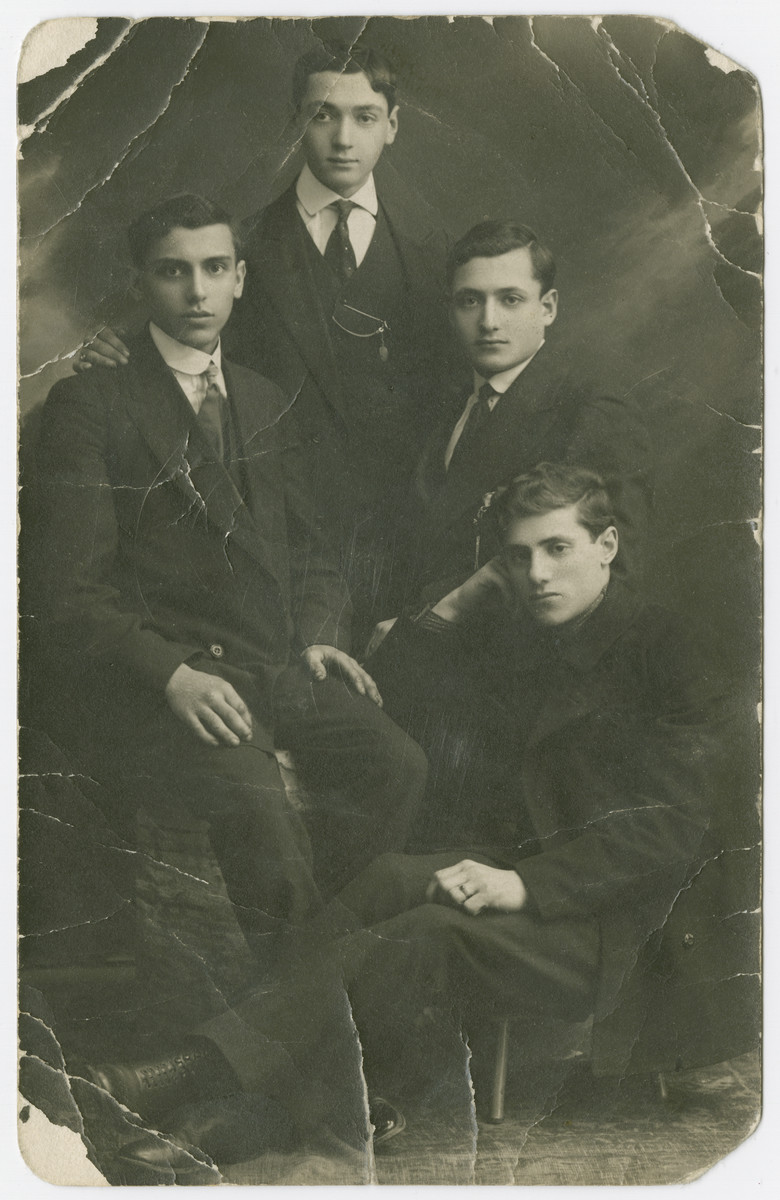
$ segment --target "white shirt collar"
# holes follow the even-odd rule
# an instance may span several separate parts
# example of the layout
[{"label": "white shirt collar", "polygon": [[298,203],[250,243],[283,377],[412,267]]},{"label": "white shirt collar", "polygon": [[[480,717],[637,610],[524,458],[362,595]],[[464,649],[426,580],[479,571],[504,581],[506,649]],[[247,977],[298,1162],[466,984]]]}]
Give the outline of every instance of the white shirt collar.
[{"label": "white shirt collar", "polygon": [[173,370],[184,374],[196,376],[204,373],[211,362],[221,371],[221,345],[220,341],[212,354],[186,345],[172,338],[152,322],[149,323],[149,331],[154,343],[167,365]]},{"label": "white shirt collar", "polygon": [[504,394],[537,354],[544,344],[544,338],[536,351],[528,358],[516,366],[495,374],[488,379],[474,371],[474,393],[477,393],[484,383],[488,382],[499,395]]},{"label": "white shirt collar", "polygon": [[[309,216],[312,217],[335,201],[343,199],[340,195],[320,182],[314,175],[306,163],[296,183],[296,196]],[[378,211],[378,201],[373,174],[371,174],[363,186],[349,198],[351,202],[366,210],[375,217]]]}]

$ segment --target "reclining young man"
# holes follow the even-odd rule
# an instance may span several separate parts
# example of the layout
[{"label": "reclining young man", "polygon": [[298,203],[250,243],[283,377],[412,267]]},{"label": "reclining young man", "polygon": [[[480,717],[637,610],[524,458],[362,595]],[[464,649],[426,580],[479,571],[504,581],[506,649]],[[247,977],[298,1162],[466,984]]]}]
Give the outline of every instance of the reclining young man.
[{"label": "reclining young man", "polygon": [[[601,479],[583,468],[542,464],[514,482],[493,502],[504,545],[498,557],[416,619],[400,618],[371,665],[396,716],[423,729],[430,705],[450,706],[461,729],[458,763],[448,767],[461,800],[433,855],[382,855],[348,886],[314,922],[296,970],[202,1026],[188,1051],[200,1055],[196,1069],[183,1069],[185,1045],[155,1065],[171,1082],[155,1118],[183,1142],[199,1142],[198,1129],[177,1119],[176,1104],[234,1089],[273,1094],[295,1114],[327,1121],[341,1137],[369,1138],[367,1113],[361,1115],[362,1069],[371,1088],[392,1086],[398,1099],[416,1073],[435,1071],[433,1046],[456,1048],[458,1026],[471,1012],[579,1022],[594,1016],[593,1069],[629,1070],[637,1038],[654,1013],[641,999],[648,965],[666,953],[664,979],[677,989],[693,962],[684,946],[658,944],[671,912],[696,903],[695,888],[686,888],[717,839],[714,773],[719,749],[729,753],[727,704],[709,659],[696,648],[674,615],[646,603],[611,573],[619,536]],[[151,1113],[145,1064],[102,1065],[90,1077],[143,1115]],[[182,1164],[186,1153],[169,1141],[153,1149],[141,1142],[124,1153]]]}]

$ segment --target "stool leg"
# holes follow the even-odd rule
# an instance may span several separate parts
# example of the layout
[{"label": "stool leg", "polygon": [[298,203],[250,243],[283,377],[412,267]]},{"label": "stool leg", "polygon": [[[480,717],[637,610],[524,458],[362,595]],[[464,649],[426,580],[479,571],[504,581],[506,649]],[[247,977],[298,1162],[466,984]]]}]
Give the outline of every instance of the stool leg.
[{"label": "stool leg", "polygon": [[499,1024],[492,1094],[488,1122],[497,1124],[504,1121],[504,1101],[508,1058],[509,1036],[509,1019],[504,1019]]},{"label": "stool leg", "polygon": [[665,1077],[662,1072],[658,1072],[656,1078],[660,1099],[665,1104],[668,1100],[668,1090]]}]

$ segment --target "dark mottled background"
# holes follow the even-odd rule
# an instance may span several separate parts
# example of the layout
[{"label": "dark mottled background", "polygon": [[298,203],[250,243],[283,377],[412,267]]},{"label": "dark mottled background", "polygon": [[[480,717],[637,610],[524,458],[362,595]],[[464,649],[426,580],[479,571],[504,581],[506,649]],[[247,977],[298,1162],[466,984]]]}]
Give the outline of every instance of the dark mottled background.
[{"label": "dark mottled background", "polygon": [[[759,582],[754,524],[760,505],[761,319],[759,208],[760,99],[755,79],[708,53],[705,45],[663,22],[643,17],[506,17],[489,24],[482,18],[250,20],[235,24],[184,19],[100,20],[96,38],[64,66],[20,87],[20,120],[27,128],[20,167],[22,412],[28,415],[69,365],[61,360],[104,320],[122,317],[129,274],[122,231],[133,214],[174,190],[200,190],[247,216],[280,191],[297,169],[287,88],[293,61],[320,37],[358,37],[384,50],[398,63],[402,98],[400,135],[383,159],[382,168],[397,173],[429,201],[453,236],[484,216],[519,216],[549,240],[560,263],[561,311],[552,335],[612,389],[639,397],[648,414],[657,456],[656,510],[648,576],[653,589],[714,632],[731,663],[753,674],[757,667]],[[110,55],[52,115],[39,119],[69,82],[113,46]]]}]

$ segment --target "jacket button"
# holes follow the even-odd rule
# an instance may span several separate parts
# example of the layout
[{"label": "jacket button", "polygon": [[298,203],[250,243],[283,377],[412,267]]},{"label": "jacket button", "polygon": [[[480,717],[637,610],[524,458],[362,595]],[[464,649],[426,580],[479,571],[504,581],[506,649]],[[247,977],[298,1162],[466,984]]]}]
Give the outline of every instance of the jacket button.
[{"label": "jacket button", "polygon": [[212,644],[210,647],[210,653],[214,659],[218,659],[222,658],[224,654],[224,648],[219,644]]},{"label": "jacket button", "polygon": [[694,944],[695,938],[692,933],[689,932],[684,935],[683,940],[684,945],[688,946],[692,946]]}]

